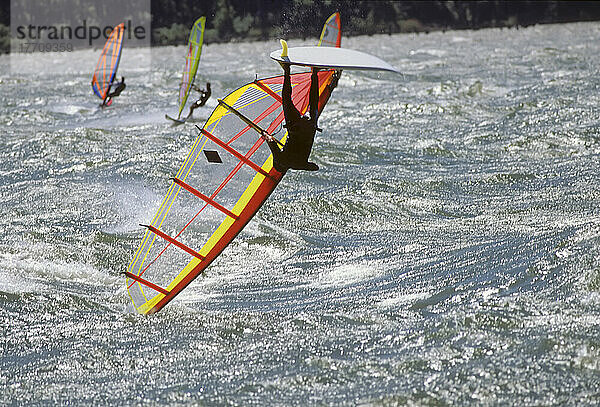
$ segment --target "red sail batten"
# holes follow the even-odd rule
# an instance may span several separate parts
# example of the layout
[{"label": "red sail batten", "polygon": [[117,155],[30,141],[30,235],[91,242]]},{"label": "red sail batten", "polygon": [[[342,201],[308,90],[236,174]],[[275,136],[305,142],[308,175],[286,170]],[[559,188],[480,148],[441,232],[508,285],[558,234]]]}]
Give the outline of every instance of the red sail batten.
[{"label": "red sail batten", "polygon": [[264,170],[255,163],[251,161],[240,153],[207,131],[201,128],[202,135],[203,134],[208,138],[233,155],[241,161],[249,166],[266,177],[270,177],[270,174]]},{"label": "red sail batten", "polygon": [[188,184],[181,180],[177,178],[172,178],[173,181],[197,197],[201,199],[205,202],[212,206],[233,219],[237,219],[239,215],[236,215],[226,208],[214,201],[214,200],[203,194]]},{"label": "red sail batten", "polygon": [[129,278],[133,280],[165,295],[169,295],[169,291],[168,291],[161,287],[155,284],[136,275],[126,271],[126,272],[123,273]]},{"label": "red sail batten", "polygon": [[153,226],[149,225],[140,225],[148,228],[151,232],[157,235],[188,253],[189,254],[201,260],[205,260],[205,257],[201,255],[197,252],[163,232]]},{"label": "red sail batten", "polygon": [[267,93],[275,99],[280,103],[282,103],[282,97],[276,93],[267,86],[260,82],[256,81],[254,83],[261,89]]}]

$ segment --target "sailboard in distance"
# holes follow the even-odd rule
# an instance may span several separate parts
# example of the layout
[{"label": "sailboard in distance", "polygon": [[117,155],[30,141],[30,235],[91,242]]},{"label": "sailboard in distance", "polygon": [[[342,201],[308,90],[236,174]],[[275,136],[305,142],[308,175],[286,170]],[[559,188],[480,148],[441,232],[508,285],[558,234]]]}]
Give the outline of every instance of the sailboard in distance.
[{"label": "sailboard in distance", "polygon": [[178,113],[176,118],[166,115],[167,119],[171,120],[176,124],[181,124],[185,123],[186,119],[181,117],[189,96],[194,86],[194,81],[198,70],[202,49],[206,20],[206,16],[201,16],[196,20],[192,26],[187,46],[187,51],[185,63],[183,70],[179,88],[178,99]]},{"label": "sailboard in distance", "polygon": [[174,118],[170,116],[167,114],[165,114],[165,118],[169,120],[173,121],[174,125],[178,125],[183,124],[186,122],[186,118],[180,119]]}]

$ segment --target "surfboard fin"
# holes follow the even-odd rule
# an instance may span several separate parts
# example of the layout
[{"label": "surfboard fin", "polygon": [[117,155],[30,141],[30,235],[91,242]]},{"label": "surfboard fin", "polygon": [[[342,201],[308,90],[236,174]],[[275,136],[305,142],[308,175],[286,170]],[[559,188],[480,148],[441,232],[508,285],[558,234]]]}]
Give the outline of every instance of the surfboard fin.
[{"label": "surfboard fin", "polygon": [[280,39],[281,47],[282,45],[282,50],[281,57],[284,58],[288,56],[288,46],[286,41],[282,39]]}]

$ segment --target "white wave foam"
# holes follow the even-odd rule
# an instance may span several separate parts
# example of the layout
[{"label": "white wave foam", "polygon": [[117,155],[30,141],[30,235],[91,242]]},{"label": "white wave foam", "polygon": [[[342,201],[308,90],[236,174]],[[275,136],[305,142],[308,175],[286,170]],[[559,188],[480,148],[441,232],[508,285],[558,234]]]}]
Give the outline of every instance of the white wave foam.
[{"label": "white wave foam", "polygon": [[[90,285],[104,286],[116,286],[120,280],[117,276],[113,276],[90,265],[79,262],[70,262],[51,260],[43,258],[34,258],[30,255],[21,253],[11,254],[4,253],[0,255],[0,286],[3,291],[18,293],[39,291],[41,286],[60,281]],[[49,245],[38,244],[37,246],[44,246],[35,248],[34,252],[47,252],[53,250]]]},{"label": "white wave foam", "polygon": [[314,284],[320,287],[337,287],[346,286],[358,283],[362,281],[368,280],[381,274],[381,270],[375,265],[370,263],[364,262],[365,263],[351,264],[344,264],[335,266],[329,271],[321,275]]}]

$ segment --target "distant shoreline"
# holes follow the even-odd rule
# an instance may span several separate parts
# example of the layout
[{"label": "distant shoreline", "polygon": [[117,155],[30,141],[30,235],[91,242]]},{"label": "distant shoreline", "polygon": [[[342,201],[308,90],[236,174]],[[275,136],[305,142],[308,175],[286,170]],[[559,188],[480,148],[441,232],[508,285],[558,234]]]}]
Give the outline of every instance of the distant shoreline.
[{"label": "distant shoreline", "polygon": [[[476,31],[486,29],[513,29],[518,30],[521,28],[525,28],[542,25],[589,23],[600,22],[599,20],[588,20],[586,21],[579,21],[540,23],[525,25],[509,25],[485,26],[474,28],[433,27],[423,27],[423,30],[412,30],[392,32],[359,33],[349,34],[343,34],[343,37],[349,38],[353,37],[382,35],[405,34],[428,34],[437,32],[458,31]],[[205,45],[236,43],[247,43],[261,41],[278,40],[282,35],[274,35],[276,36],[251,38],[233,37],[225,41],[205,39],[204,44]],[[175,41],[164,43],[157,43],[152,41],[149,47],[185,46],[188,42]],[[313,38],[318,40],[319,37],[315,35],[306,35],[304,36],[288,36],[284,39],[291,40],[305,40]],[[6,49],[0,48],[0,55],[6,55],[10,54],[10,45]],[[8,36],[4,37],[0,36],[0,44],[4,40],[10,44],[10,37]],[[102,47],[94,47],[94,49],[100,50]]]},{"label": "distant shoreline", "polygon": [[[237,42],[265,41],[277,38],[293,39],[319,37],[325,20],[332,12],[341,11],[342,35],[347,38],[362,35],[407,33],[424,33],[453,30],[476,30],[488,28],[520,28],[534,25],[600,21],[600,2],[592,1],[561,0],[549,1],[512,1],[460,2],[433,0],[425,1],[364,1],[330,0],[327,4],[319,3],[306,5],[302,0],[287,0],[277,3],[267,0],[257,0],[251,3],[244,0],[207,0],[202,2],[188,1],[181,2],[186,7],[172,8],[169,1],[151,0],[152,17],[151,46],[183,45],[187,43],[191,26],[197,17],[203,15],[207,17],[204,38],[205,44]],[[8,7],[0,10],[0,53],[10,53],[10,11]]]}]

